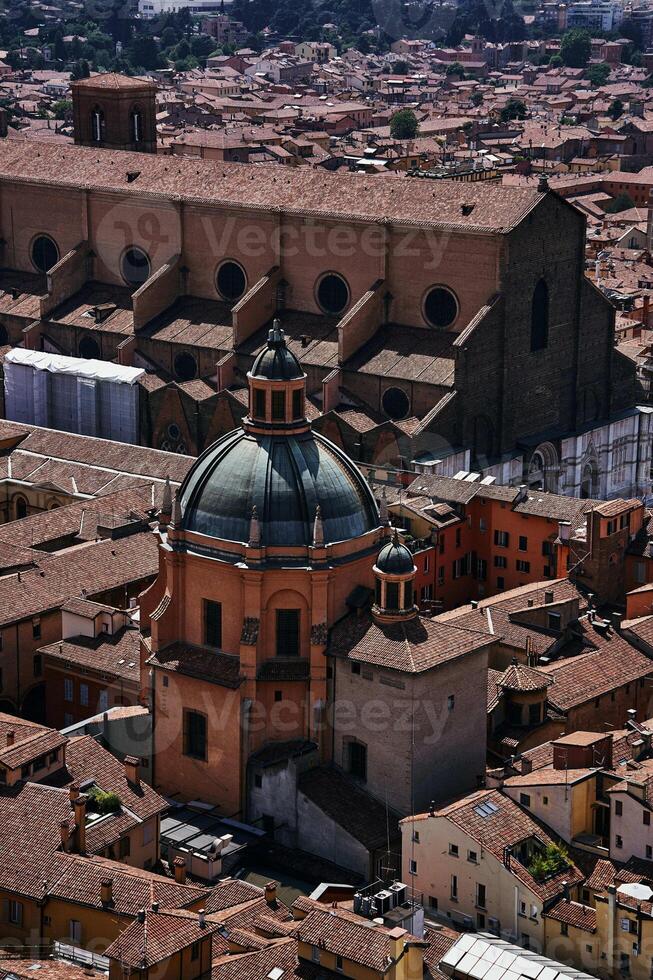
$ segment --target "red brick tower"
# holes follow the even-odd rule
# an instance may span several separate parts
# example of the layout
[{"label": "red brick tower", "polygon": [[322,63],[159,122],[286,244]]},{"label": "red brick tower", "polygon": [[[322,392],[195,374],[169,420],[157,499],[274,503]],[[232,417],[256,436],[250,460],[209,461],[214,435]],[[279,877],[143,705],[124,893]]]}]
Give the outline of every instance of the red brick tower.
[{"label": "red brick tower", "polygon": [[74,130],[75,143],[82,145],[156,153],[156,85],[152,82],[115,73],[98,74],[72,83]]}]

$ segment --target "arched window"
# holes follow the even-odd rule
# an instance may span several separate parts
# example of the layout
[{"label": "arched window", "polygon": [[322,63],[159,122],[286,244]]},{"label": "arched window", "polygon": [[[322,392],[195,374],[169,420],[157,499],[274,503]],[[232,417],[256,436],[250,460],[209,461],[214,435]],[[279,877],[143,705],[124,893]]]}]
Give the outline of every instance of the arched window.
[{"label": "arched window", "polygon": [[430,289],[425,297],[423,306],[425,319],[432,326],[440,328],[446,328],[452,325],[458,314],[459,306],[455,294],[445,286],[437,286]]},{"label": "arched window", "polygon": [[344,311],[349,301],[350,294],[348,285],[343,277],[335,273],[328,273],[322,277],[317,285],[316,294],[317,303],[325,314],[338,315]]},{"label": "arched window", "polygon": [[96,339],[92,336],[86,335],[80,341],[78,351],[79,349],[79,356],[85,359],[100,359],[101,355],[100,347]]},{"label": "arched window", "polygon": [[44,273],[48,272],[59,260],[59,250],[55,241],[48,235],[41,234],[36,236],[32,242],[31,251],[31,257],[32,263],[37,270]]},{"label": "arched window", "polygon": [[246,291],[247,285],[247,281],[245,273],[242,267],[236,262],[231,260],[227,260],[220,265],[216,275],[216,283],[218,291],[227,302],[234,302],[240,299]]},{"label": "arched window", "polygon": [[26,499],[22,496],[15,497],[15,513],[16,519],[22,519],[26,517],[28,512],[28,504]]},{"label": "arched window", "polygon": [[181,351],[175,356],[174,363],[174,369],[176,377],[183,382],[189,381],[195,378],[197,374],[197,363],[193,355],[187,351]]},{"label": "arched window", "polygon": [[531,315],[531,351],[538,351],[546,348],[548,344],[549,314],[549,297],[547,283],[542,278],[537,284],[533,293]]},{"label": "arched window", "polygon": [[95,106],[91,112],[91,131],[93,142],[103,142],[106,134],[105,123],[105,118],[103,110],[99,106]]},{"label": "arched window", "polygon": [[136,246],[130,246],[123,254],[121,261],[121,273],[123,278],[128,285],[138,288],[149,278],[151,270],[151,265],[149,257],[142,249]]},{"label": "arched window", "polygon": [[133,142],[140,142],[143,138],[143,125],[142,114],[139,108],[135,107],[130,114],[130,124],[131,138]]}]

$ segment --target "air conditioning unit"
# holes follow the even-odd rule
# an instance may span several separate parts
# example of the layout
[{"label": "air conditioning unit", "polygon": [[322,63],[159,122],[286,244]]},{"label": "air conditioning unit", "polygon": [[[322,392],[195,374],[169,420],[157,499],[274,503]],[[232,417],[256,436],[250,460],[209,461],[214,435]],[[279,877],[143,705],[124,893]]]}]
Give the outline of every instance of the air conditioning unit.
[{"label": "air conditioning unit", "polygon": [[393,896],[391,892],[386,890],[382,890],[374,895],[374,898],[379,914],[387,914],[393,906],[393,901],[392,903]]},{"label": "air conditioning unit", "polygon": [[395,907],[404,903],[407,899],[407,886],[401,882],[394,882],[389,889],[393,896],[393,904]]}]

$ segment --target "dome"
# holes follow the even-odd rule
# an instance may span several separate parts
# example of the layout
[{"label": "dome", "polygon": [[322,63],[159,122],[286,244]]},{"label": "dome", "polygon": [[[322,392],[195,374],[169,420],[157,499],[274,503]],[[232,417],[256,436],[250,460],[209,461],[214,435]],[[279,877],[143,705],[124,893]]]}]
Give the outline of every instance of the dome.
[{"label": "dome", "polygon": [[382,548],[376,562],[376,568],[381,572],[393,575],[405,575],[414,573],[414,564],[413,557],[408,548],[399,541],[396,531],[393,539]]},{"label": "dome", "polygon": [[308,546],[312,544],[316,512],[319,505],[325,544],[354,538],[378,527],[380,522],[374,498],[363,476],[343,452],[326,439],[308,429],[295,435],[257,434],[239,429],[224,436],[201,455],[181,486],[182,529],[229,541],[246,543],[249,539],[252,510],[256,507],[262,546]]},{"label": "dome", "polygon": [[284,334],[279,325],[279,321],[275,321],[273,327],[269,332],[266,348],[262,350],[256,358],[250,372],[253,377],[263,378],[267,380],[297,380],[304,377],[304,373],[298,360],[292,352],[287,348]]}]

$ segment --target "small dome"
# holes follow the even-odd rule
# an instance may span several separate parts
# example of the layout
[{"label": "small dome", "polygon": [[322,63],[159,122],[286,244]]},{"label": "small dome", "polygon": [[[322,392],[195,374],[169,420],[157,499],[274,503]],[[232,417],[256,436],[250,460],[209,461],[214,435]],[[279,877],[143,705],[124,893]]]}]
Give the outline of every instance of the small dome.
[{"label": "small dome", "polygon": [[266,348],[259,353],[255,360],[250,373],[253,377],[257,377],[272,381],[276,380],[287,381],[300,379],[304,377],[304,373],[300,364],[296,357],[287,347],[284,333],[278,320],[275,320],[273,327],[269,332]]},{"label": "small dome", "polygon": [[256,436],[237,430],[221,438],[199,458],[187,476],[180,492],[183,528],[219,539],[236,542],[248,542],[252,511],[255,506],[263,546],[310,546],[313,542],[315,516],[319,505],[325,544],[351,539],[377,528],[380,522],[375,500],[364,478],[353,462],[338,448],[322,436],[309,430],[293,436],[263,435]]},{"label": "small dome", "polygon": [[400,542],[396,531],[392,541],[386,544],[380,552],[376,562],[376,566],[379,571],[393,575],[413,574],[414,570],[414,563],[412,554],[407,547]]}]

